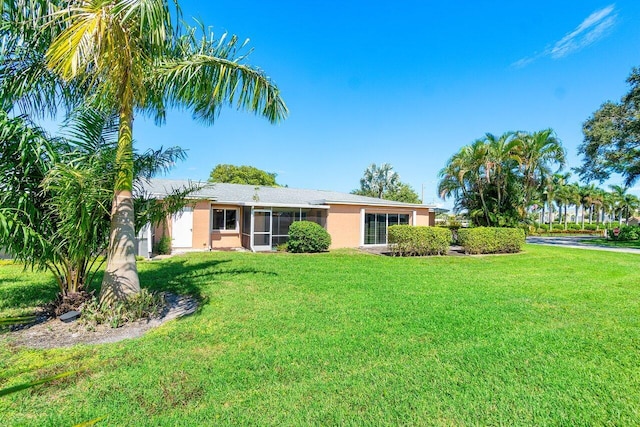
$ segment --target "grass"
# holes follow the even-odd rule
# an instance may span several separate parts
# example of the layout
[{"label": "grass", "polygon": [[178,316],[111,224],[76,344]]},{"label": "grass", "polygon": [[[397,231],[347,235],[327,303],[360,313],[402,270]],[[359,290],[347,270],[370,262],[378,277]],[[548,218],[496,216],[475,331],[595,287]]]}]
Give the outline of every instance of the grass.
[{"label": "grass", "polygon": [[632,248],[640,248],[640,240],[619,241],[606,239],[607,238],[600,238],[594,239],[589,241],[590,244],[605,246],[611,247]]},{"label": "grass", "polygon": [[[139,264],[141,280],[147,287],[197,295],[204,302],[198,314],[166,324],[139,339],[110,344],[43,351],[16,348],[0,335],[0,389],[59,372],[82,369],[84,373],[0,398],[0,414],[7,425],[68,425],[106,415],[105,425],[499,425],[638,425],[640,421],[640,286],[637,255],[528,245],[524,254],[501,256],[407,258],[390,258],[345,251],[313,255],[230,253],[195,254]],[[3,264],[0,268],[0,314],[46,300],[41,275],[23,277],[20,267]]]}]

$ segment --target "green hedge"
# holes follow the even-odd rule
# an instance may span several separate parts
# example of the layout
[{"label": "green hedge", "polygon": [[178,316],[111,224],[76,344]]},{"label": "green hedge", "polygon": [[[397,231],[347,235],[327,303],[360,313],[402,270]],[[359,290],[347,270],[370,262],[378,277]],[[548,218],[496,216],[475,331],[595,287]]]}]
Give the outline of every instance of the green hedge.
[{"label": "green hedge", "polygon": [[320,225],[314,222],[308,221],[296,221],[289,228],[289,238],[287,244],[287,251],[298,253],[321,252],[327,251],[331,243],[331,238],[328,232]]},{"label": "green hedge", "polygon": [[518,228],[477,227],[477,228],[462,229],[458,230],[458,242],[464,249],[466,254],[512,253],[520,252],[525,242],[525,234],[523,230]]},{"label": "green hedge", "polygon": [[448,253],[452,237],[452,233],[448,228],[420,226],[398,225],[388,227],[388,242],[390,250],[394,256],[412,256],[435,255],[444,255]]}]

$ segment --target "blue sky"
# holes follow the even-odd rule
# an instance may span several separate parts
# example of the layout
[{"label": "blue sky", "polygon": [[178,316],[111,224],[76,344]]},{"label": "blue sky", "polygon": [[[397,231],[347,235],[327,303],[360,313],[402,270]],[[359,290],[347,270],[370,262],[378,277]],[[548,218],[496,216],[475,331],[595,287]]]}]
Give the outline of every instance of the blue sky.
[{"label": "blue sky", "polygon": [[133,130],[138,149],[178,145],[188,150],[188,158],[169,173],[169,178],[205,180],[216,163],[247,164],[278,174],[278,182],[295,188],[326,189],[348,192],[359,187],[359,180],[368,164],[388,162],[420,194],[424,188],[425,204],[443,203],[437,196],[437,173],[456,150],[489,132],[499,134],[511,130],[534,131],[552,127],[567,149],[569,168],[580,164],[576,149],[582,140],[581,125],[605,100],[618,100],[629,89],[625,81],[633,66],[640,66],[640,3],[636,0],[608,1],[409,1],[387,2],[365,1],[260,1],[246,0],[242,2],[221,2],[181,1],[184,16],[198,18],[219,35],[228,32],[250,40],[253,51],[247,62],[264,70],[278,86],[290,110],[289,118],[277,126],[249,113],[226,108],[212,127],[192,121],[188,112],[171,112],[162,128],[138,116]]}]

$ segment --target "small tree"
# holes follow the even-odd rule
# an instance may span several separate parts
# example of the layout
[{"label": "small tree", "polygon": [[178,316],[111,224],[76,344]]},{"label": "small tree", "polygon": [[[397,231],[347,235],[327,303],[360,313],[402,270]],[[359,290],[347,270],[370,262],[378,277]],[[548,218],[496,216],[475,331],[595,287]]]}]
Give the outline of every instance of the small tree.
[{"label": "small tree", "polygon": [[277,173],[270,173],[252,166],[245,166],[247,165],[238,166],[227,164],[219,164],[211,171],[209,181],[217,183],[226,183],[241,184],[261,186],[279,186],[276,182]]}]

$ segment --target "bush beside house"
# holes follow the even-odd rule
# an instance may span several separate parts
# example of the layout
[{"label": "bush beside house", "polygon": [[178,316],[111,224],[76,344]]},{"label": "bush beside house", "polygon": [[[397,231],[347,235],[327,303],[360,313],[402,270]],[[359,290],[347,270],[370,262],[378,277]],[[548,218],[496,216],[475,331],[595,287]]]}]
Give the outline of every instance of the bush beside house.
[{"label": "bush beside house", "polygon": [[328,232],[320,225],[314,222],[308,221],[296,221],[289,228],[289,239],[287,243],[287,251],[297,253],[305,253],[322,252],[327,251],[331,243],[331,238]]},{"label": "bush beside house", "polygon": [[448,228],[421,226],[396,225],[388,227],[388,242],[390,250],[394,256],[413,256],[436,255],[444,255],[448,253],[452,237],[452,233]]},{"label": "bush beside house", "polygon": [[521,251],[525,241],[525,234],[523,230],[518,228],[477,227],[479,228],[462,229],[458,230],[458,242],[464,249],[466,254],[514,253]]}]

